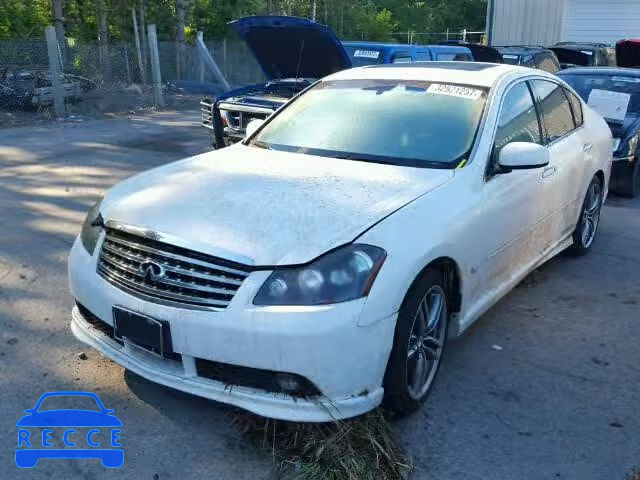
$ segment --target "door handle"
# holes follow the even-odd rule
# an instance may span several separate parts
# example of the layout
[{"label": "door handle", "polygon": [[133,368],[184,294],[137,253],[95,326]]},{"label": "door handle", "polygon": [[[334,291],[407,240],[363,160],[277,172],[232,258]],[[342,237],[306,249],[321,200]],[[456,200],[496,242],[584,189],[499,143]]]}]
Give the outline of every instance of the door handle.
[{"label": "door handle", "polygon": [[592,149],[594,144],[588,143],[583,146],[583,151],[586,152],[590,152]]},{"label": "door handle", "polygon": [[557,172],[557,168],[553,166],[543,169],[542,178],[546,178],[551,176],[555,174]]}]

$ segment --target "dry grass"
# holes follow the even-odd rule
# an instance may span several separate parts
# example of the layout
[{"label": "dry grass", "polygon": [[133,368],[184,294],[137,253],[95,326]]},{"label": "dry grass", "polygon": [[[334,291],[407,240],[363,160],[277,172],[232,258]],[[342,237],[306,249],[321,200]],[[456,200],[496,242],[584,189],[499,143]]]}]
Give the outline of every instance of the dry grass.
[{"label": "dry grass", "polygon": [[271,452],[274,464],[274,477],[280,480],[391,480],[407,479],[412,469],[411,460],[397,444],[382,411],[377,410],[352,420],[329,423],[302,423],[273,420],[238,411],[234,415],[232,423],[251,439],[258,447]]}]

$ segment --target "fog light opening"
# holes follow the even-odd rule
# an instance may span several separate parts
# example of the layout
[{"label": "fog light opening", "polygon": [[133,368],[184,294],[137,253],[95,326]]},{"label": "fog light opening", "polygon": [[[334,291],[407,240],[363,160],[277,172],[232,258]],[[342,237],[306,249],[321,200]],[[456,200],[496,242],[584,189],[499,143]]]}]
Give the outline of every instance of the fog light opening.
[{"label": "fog light opening", "polygon": [[299,382],[294,375],[285,373],[277,373],[275,376],[278,384],[281,389],[289,393],[293,393],[301,390],[302,385]]}]

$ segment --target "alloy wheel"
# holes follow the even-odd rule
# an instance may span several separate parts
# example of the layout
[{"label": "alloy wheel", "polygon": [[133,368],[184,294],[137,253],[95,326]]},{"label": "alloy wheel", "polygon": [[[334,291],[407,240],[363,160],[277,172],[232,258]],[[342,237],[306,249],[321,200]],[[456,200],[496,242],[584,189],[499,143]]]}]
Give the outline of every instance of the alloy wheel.
[{"label": "alloy wheel", "polygon": [[415,400],[420,400],[429,389],[434,379],[441,358],[446,332],[446,324],[447,312],[446,295],[441,286],[434,285],[427,292],[418,306],[413,322],[407,350],[407,387],[409,396]]},{"label": "alloy wheel", "polygon": [[582,226],[581,230],[582,242],[584,248],[589,248],[594,241],[600,218],[600,214],[602,203],[602,185],[598,182],[593,182],[589,188],[586,199],[581,221],[582,221]]}]

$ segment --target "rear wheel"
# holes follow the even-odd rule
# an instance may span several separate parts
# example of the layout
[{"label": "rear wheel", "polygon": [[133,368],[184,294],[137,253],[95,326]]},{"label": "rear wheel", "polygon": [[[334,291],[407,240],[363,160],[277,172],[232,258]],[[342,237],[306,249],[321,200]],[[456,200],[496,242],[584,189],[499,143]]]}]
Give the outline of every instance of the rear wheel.
[{"label": "rear wheel", "polygon": [[418,409],[430,392],[440,365],[446,340],[448,321],[448,304],[444,278],[441,272],[435,269],[428,269],[411,289],[407,295],[399,313],[391,354],[385,375],[384,386],[385,391],[384,404],[393,415],[399,417],[404,416]]},{"label": "rear wheel", "polygon": [[588,188],[578,222],[573,234],[573,243],[568,252],[574,255],[583,255],[587,253],[595,240],[597,229],[599,225],[601,209],[603,201],[603,186],[601,181],[596,175],[592,180]]}]

